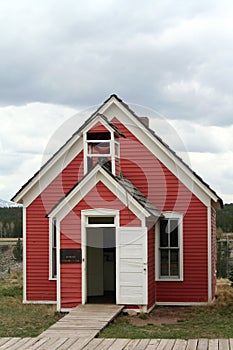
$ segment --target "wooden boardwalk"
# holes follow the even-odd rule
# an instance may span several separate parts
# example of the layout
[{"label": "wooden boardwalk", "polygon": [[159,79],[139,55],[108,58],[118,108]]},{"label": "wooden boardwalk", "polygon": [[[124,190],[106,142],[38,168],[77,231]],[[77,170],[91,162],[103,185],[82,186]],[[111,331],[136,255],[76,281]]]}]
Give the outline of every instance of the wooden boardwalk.
[{"label": "wooden boardwalk", "polygon": [[104,328],[120,313],[124,306],[115,305],[111,304],[86,304],[84,305],[80,305],[75,308],[71,311],[65,316],[40,335],[40,337],[48,337],[50,338],[56,336],[73,338],[71,337],[88,338],[94,338]]},{"label": "wooden boardwalk", "polygon": [[44,337],[38,338],[0,338],[0,350],[233,350],[233,339],[199,339],[185,340],[163,339],[114,339],[94,338],[74,337],[69,338],[63,337]]},{"label": "wooden boardwalk", "polygon": [[116,305],[90,304],[81,305],[74,309],[47,330],[35,338],[0,338],[0,350],[233,350],[233,339],[194,339],[190,340],[168,339],[115,339],[95,338],[103,328],[109,324],[121,311],[122,307]]}]

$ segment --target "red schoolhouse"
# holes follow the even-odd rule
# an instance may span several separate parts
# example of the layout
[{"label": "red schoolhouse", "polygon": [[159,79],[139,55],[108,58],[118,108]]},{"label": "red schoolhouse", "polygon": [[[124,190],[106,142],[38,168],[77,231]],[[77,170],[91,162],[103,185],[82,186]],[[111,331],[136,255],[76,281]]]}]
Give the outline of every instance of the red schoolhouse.
[{"label": "red schoolhouse", "polygon": [[112,303],[124,305],[125,309],[142,309],[148,313],[155,305],[190,305],[210,302],[214,299],[216,280],[215,265],[216,261],[215,242],[216,238],[215,209],[222,206],[221,198],[196,174],[146,125],[147,119],[138,117],[126,104],[115,95],[111,95],[83,125],[21,189],[14,197],[14,201],[23,204],[24,280],[24,303],[57,303],[57,310],[66,311],[80,304],[91,303]]}]

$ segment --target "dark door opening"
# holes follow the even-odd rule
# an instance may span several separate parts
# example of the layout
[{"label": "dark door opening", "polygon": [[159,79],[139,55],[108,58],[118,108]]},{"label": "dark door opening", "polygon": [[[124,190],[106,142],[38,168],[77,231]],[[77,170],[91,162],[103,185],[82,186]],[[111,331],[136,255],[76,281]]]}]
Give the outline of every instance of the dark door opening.
[{"label": "dark door opening", "polygon": [[87,228],[87,277],[86,275],[87,283],[87,303],[116,303],[116,259],[115,236],[115,227],[99,227],[97,228]]}]

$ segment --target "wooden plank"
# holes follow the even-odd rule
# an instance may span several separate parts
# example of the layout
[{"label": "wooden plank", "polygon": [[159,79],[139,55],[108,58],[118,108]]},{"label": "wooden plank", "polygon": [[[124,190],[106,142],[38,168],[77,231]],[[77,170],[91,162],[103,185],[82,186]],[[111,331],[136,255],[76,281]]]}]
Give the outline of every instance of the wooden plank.
[{"label": "wooden plank", "polygon": [[157,348],[160,342],[160,339],[151,339],[149,342],[148,346],[147,346],[146,350],[157,350]]},{"label": "wooden plank", "polygon": [[[161,339],[159,344],[156,349],[157,350],[164,350],[171,349],[171,342],[169,340],[171,339]],[[174,339],[172,344],[174,344],[175,340]]]},{"label": "wooden plank", "polygon": [[88,343],[83,349],[84,350],[92,350],[97,348],[97,347],[103,343],[104,339],[105,338],[95,338],[91,340],[92,341]]},{"label": "wooden plank", "polygon": [[218,345],[219,343],[218,339],[209,339],[209,343],[208,350],[217,350],[219,349]]},{"label": "wooden plank", "polygon": [[229,350],[229,343],[228,339],[219,339],[219,350]]},{"label": "wooden plank", "polygon": [[124,349],[127,344],[129,343],[130,339],[115,339],[115,340],[111,345],[110,349],[113,350],[120,350]]},{"label": "wooden plank", "polygon": [[13,350],[19,350],[23,348],[23,350],[26,346],[26,344],[33,338],[22,338],[18,340],[15,344],[10,346],[10,349]]},{"label": "wooden plank", "polygon": [[111,349],[111,345],[113,344],[114,340],[115,339],[104,339],[104,341],[94,349],[97,350],[106,350]]},{"label": "wooden plank", "polygon": [[139,343],[140,339],[134,339],[130,340],[128,344],[125,346],[124,350],[131,350],[135,349],[136,345]]},{"label": "wooden plank", "polygon": [[91,337],[87,338],[80,338],[75,341],[68,349],[71,350],[80,350],[84,348],[85,348],[86,345],[89,344],[92,339]]},{"label": "wooden plank", "polygon": [[70,346],[74,344],[74,342],[78,339],[76,338],[72,337],[74,338],[67,338],[67,339],[63,344],[59,346],[56,350],[65,350],[69,349]]},{"label": "wooden plank", "polygon": [[0,346],[7,343],[11,338],[5,337],[1,338],[0,339]]},{"label": "wooden plank", "polygon": [[135,350],[145,350],[147,346],[149,343],[149,339],[141,339],[137,345],[136,344]]},{"label": "wooden plank", "polygon": [[189,339],[187,342],[186,350],[196,350],[198,341],[197,339]]},{"label": "wooden plank", "polygon": [[186,349],[187,341],[182,339],[179,339],[175,340],[175,343],[173,348],[171,349],[176,350],[184,350]]},{"label": "wooden plank", "polygon": [[22,338],[13,337],[15,338],[8,338],[8,341],[4,343],[0,346],[0,349],[5,349],[3,350],[8,349],[12,349],[10,348],[14,346],[13,345],[17,343]]},{"label": "wooden plank", "polygon": [[197,350],[208,350],[208,339],[199,339],[198,341]]},{"label": "wooden plank", "polygon": [[229,340],[229,344],[230,350],[233,350],[233,338],[230,338]]},{"label": "wooden plank", "polygon": [[23,344],[20,344],[20,347],[16,349],[19,350],[25,350],[25,348],[27,349],[29,348],[38,341],[38,338],[23,338],[28,340],[27,341],[27,342]]},{"label": "wooden plank", "polygon": [[27,350],[36,350],[42,345],[47,342],[47,340],[50,338],[39,338],[41,339],[37,339],[36,342],[31,345]]}]

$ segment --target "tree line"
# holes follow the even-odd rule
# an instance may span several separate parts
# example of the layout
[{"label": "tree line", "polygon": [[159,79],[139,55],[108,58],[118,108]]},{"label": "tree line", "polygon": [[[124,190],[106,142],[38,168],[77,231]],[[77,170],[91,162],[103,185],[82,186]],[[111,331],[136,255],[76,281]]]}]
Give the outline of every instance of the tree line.
[{"label": "tree line", "polygon": [[[14,207],[10,208],[0,208],[0,238],[15,238],[22,237],[22,207]],[[225,204],[223,209],[217,210],[216,215],[216,221],[218,232],[233,233],[233,203]]]},{"label": "tree line", "polygon": [[217,210],[216,215],[216,223],[218,231],[218,232],[229,233],[233,233],[233,203],[229,203],[231,204],[225,204],[223,209],[219,210]]},{"label": "tree line", "polygon": [[0,238],[15,238],[22,237],[22,207],[12,207],[8,208],[0,208]]}]

